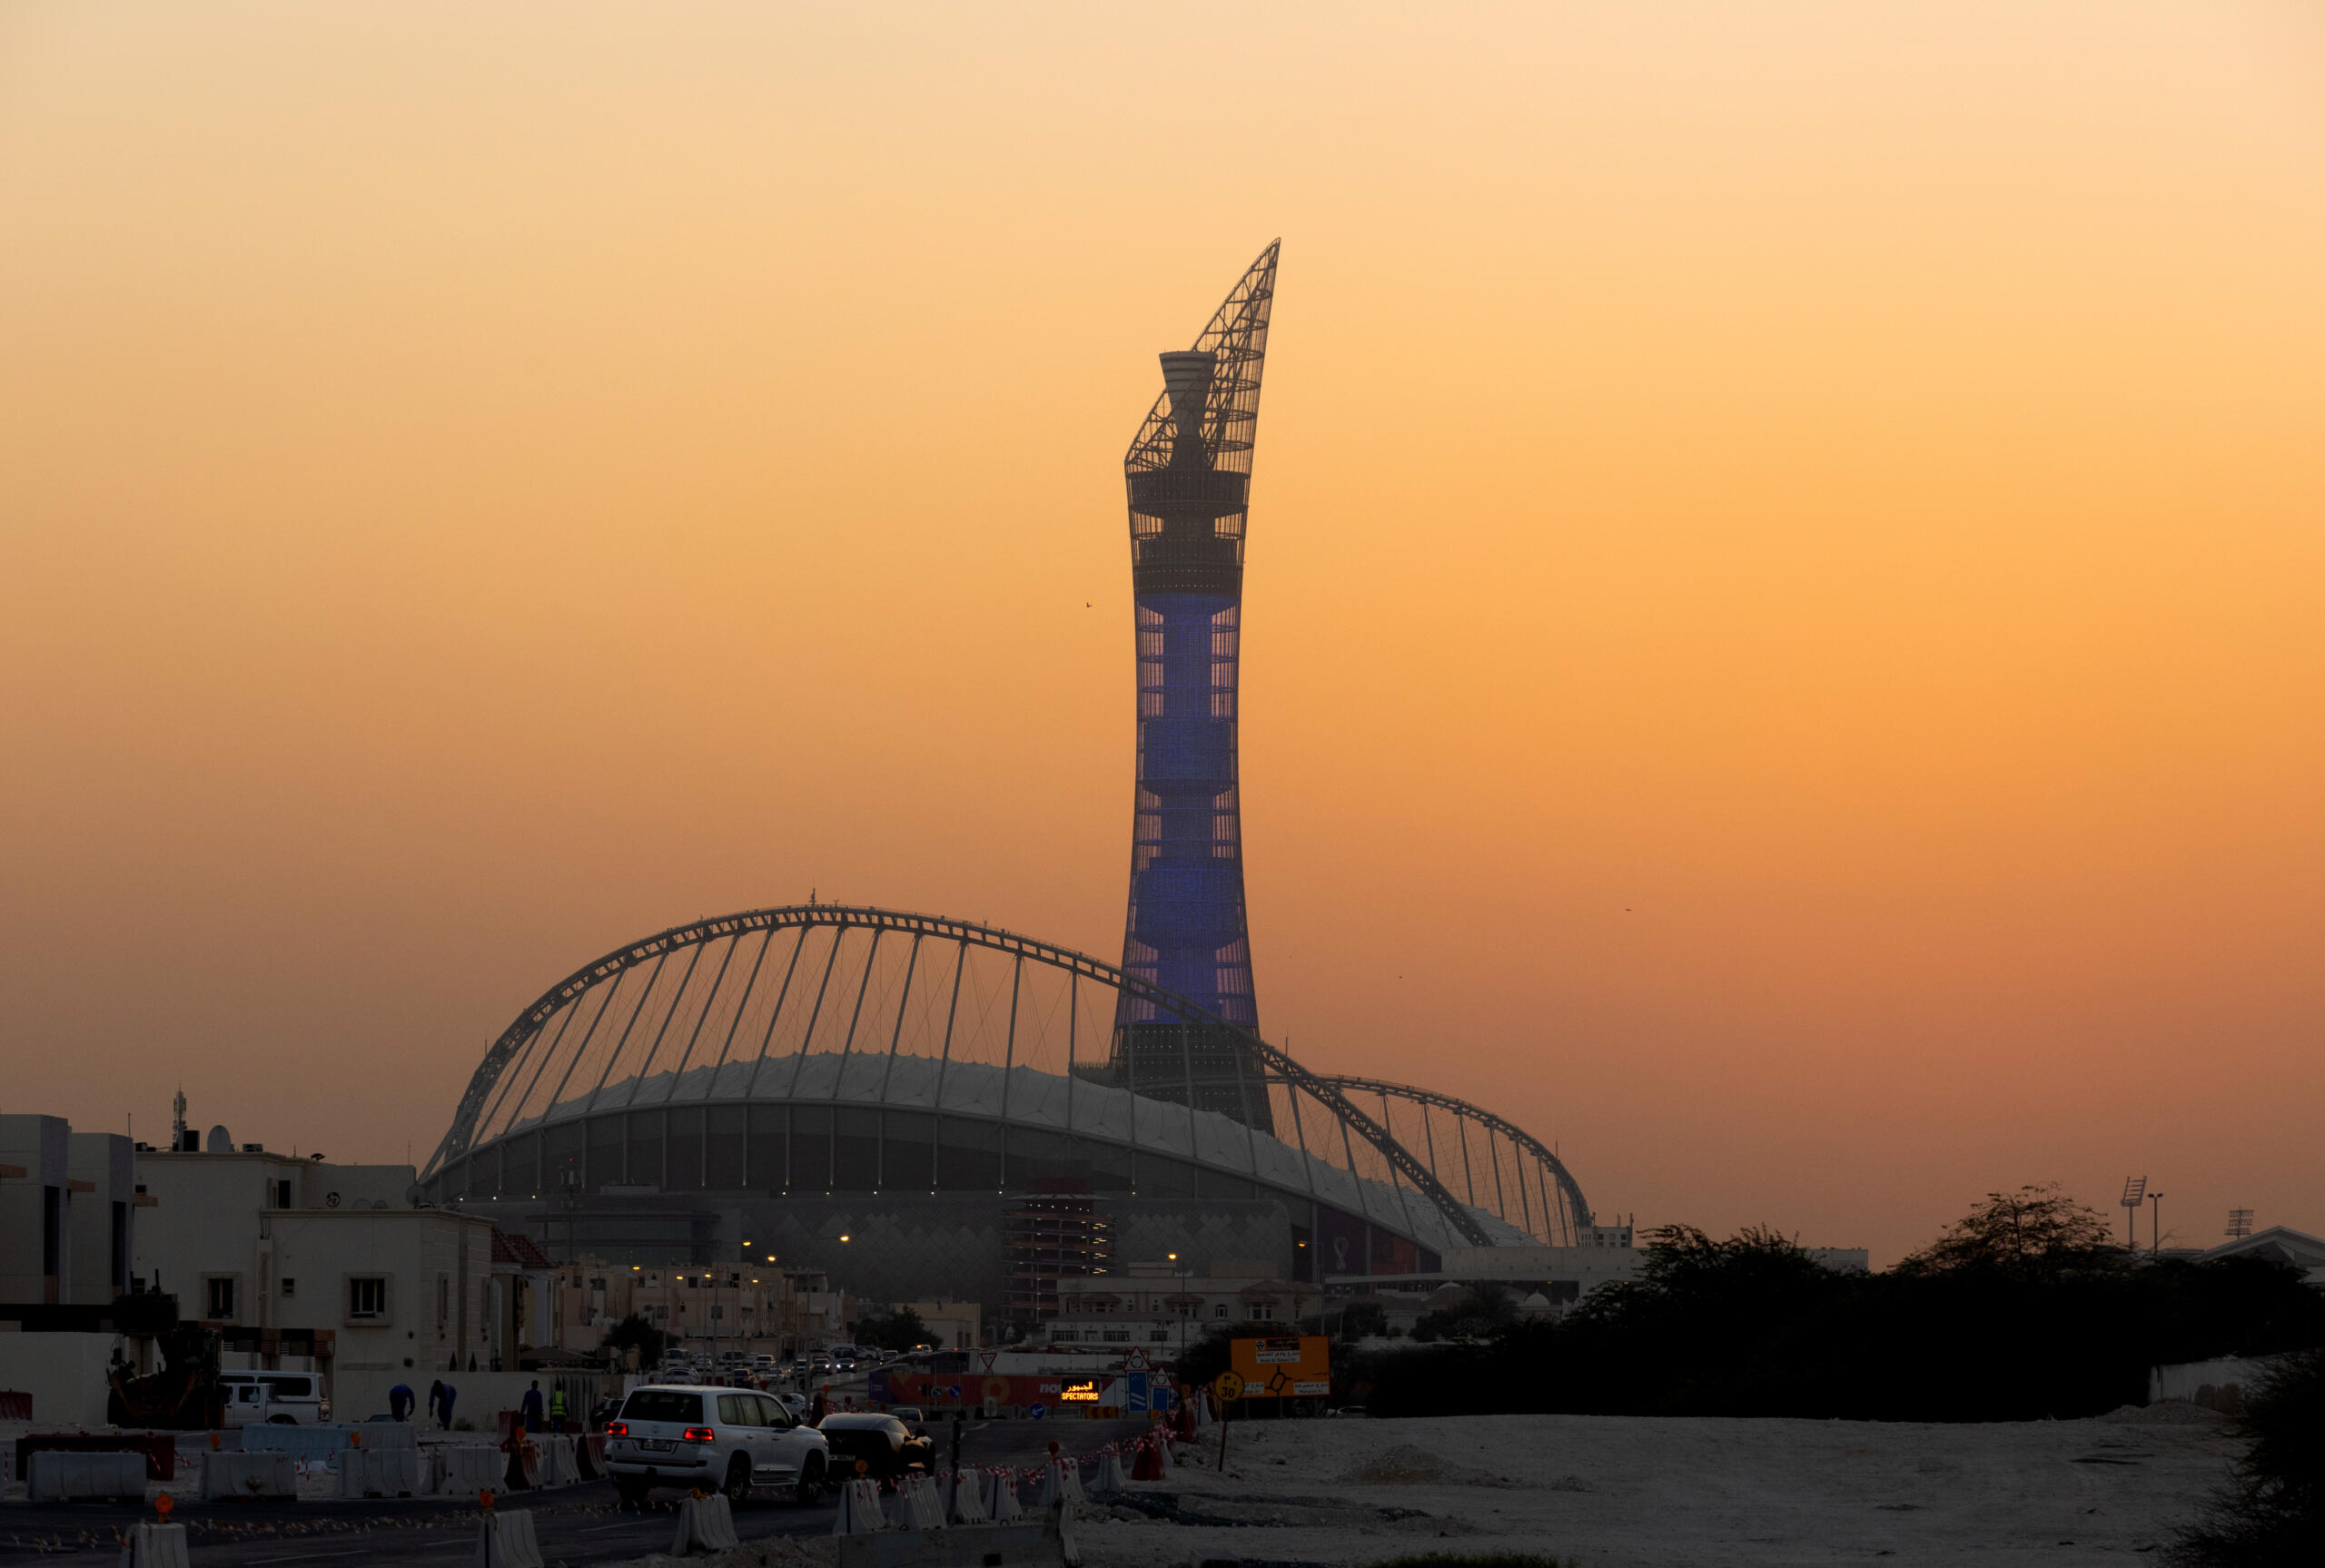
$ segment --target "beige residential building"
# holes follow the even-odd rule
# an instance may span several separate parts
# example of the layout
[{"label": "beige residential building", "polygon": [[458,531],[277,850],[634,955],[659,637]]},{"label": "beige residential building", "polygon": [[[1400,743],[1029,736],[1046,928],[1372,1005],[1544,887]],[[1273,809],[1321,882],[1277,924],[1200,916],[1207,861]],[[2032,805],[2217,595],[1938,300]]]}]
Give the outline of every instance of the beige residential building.
[{"label": "beige residential building", "polygon": [[1057,1313],[1038,1329],[1037,1336],[1057,1345],[1173,1346],[1200,1336],[1213,1326],[1257,1322],[1293,1325],[1321,1313],[1321,1293],[1318,1287],[1275,1278],[1261,1262],[1217,1261],[1205,1276],[1182,1269],[1175,1260],[1133,1263],[1119,1273],[1059,1279]]},{"label": "beige residential building", "polygon": [[735,1348],[772,1354],[809,1349],[837,1337],[847,1321],[847,1297],[827,1290],[822,1272],[741,1264],[702,1266],[618,1263],[589,1257],[578,1264],[557,1265],[562,1306],[558,1343],[569,1350],[593,1352],[608,1328],[634,1314],[669,1336],[672,1345],[691,1349]]}]

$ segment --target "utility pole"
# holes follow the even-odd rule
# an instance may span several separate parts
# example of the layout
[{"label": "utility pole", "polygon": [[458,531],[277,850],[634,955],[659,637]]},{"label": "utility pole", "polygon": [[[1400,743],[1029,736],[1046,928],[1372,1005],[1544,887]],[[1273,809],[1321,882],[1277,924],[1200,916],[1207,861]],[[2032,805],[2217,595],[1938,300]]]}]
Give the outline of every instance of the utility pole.
[{"label": "utility pole", "polygon": [[2152,1254],[2160,1258],[2161,1247],[2160,1211],[2161,1199],[2164,1195],[2160,1192],[2151,1192],[2146,1195],[2148,1201],[2155,1205],[2152,1218]]}]

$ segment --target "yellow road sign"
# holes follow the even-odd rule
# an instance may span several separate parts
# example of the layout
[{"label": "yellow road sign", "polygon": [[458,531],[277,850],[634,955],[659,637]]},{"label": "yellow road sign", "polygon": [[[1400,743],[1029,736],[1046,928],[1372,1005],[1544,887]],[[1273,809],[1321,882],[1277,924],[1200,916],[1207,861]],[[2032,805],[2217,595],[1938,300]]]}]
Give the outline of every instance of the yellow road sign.
[{"label": "yellow road sign", "polygon": [[1222,1401],[1232,1401],[1242,1397],[1245,1388],[1245,1379],[1242,1375],[1231,1370],[1220,1373],[1212,1381],[1212,1388]]}]

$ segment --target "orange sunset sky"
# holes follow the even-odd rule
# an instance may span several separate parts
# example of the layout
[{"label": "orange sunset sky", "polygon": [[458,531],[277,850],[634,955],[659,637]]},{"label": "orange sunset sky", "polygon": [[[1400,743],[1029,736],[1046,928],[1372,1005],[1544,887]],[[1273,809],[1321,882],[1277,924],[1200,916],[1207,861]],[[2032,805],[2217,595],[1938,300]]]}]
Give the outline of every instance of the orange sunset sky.
[{"label": "orange sunset sky", "polygon": [[1160,384],[1155,352],[1185,344],[1267,240],[1285,241],[1251,513],[1242,753],[1261,1027],[1313,1067],[1418,1080],[1485,1102],[1558,1143],[1599,1210],[1724,1229],[1758,1221],[1892,1262],[1992,1187],[2050,1179],[2107,1208],[2127,1173],[2152,1177],[2168,1234],[2209,1245],[2231,1205],[2325,1230],[2325,9],[2300,3],[1649,3],[1493,5],[45,5],[0,7],[0,1107],[158,1135],[181,1080],[201,1124],[339,1158],[424,1159],[486,1044],[539,991],[597,952],[692,917],[818,895],[978,918],[1114,957],[1126,886],[1134,713],[1121,455]]}]

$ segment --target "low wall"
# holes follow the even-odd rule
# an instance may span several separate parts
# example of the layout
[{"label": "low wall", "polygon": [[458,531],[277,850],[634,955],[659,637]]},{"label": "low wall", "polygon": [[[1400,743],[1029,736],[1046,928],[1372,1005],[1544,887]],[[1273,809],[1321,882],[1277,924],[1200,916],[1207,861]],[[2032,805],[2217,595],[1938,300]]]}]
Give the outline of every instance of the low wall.
[{"label": "low wall", "polygon": [[103,1426],[105,1423],[109,1390],[107,1376],[117,1339],[114,1335],[92,1333],[0,1331],[0,1388],[25,1391],[32,1395],[31,1419],[36,1430]]},{"label": "low wall", "polygon": [[2246,1395],[2272,1368],[2277,1357],[2226,1358],[2152,1367],[2149,1386],[2149,1404],[2168,1400],[2184,1400],[2231,1415],[2241,1414]]}]

